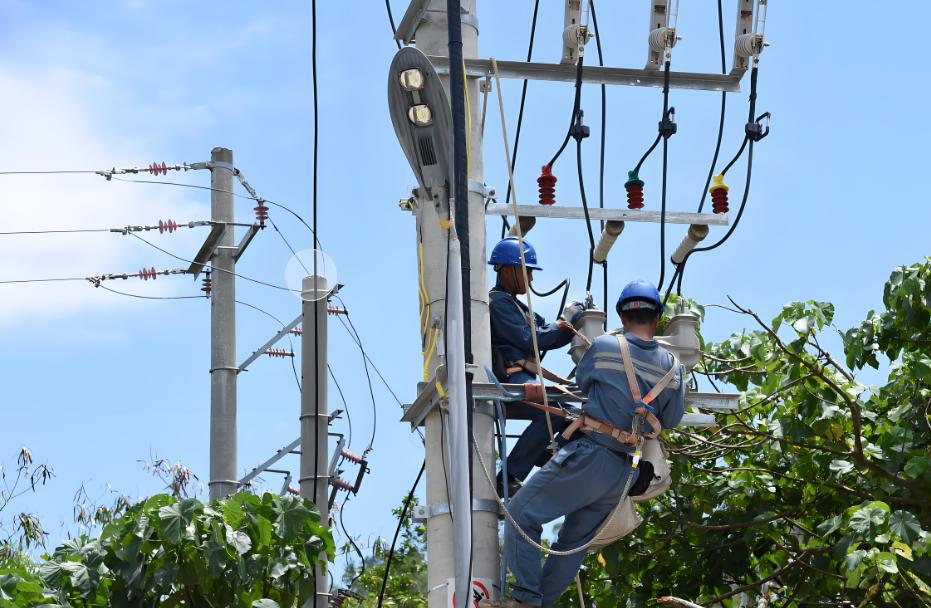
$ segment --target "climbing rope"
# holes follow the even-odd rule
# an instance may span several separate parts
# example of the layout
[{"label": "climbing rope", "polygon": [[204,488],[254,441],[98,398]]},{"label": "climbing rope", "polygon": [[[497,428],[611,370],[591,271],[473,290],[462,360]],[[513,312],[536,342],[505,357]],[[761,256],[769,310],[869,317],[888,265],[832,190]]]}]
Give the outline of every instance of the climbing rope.
[{"label": "climbing rope", "polygon": [[[619,509],[614,507],[604,523],[590,540],[582,545],[568,550],[557,550],[545,547],[532,539],[517,522],[497,492],[496,484],[489,473],[485,462],[479,449],[477,442],[473,434],[471,438],[473,446],[478,456],[483,475],[489,485],[501,512],[522,538],[533,547],[547,555],[566,557],[588,550],[601,535],[613,522]],[[635,469],[632,465],[619,502],[627,496],[633,481]]]},{"label": "climbing rope", "polygon": [[[548,400],[546,392],[537,336],[537,329],[528,277],[524,248],[523,231],[520,225],[520,219],[509,146],[500,77],[496,59],[492,57],[491,61],[495,77],[506,163],[508,171],[509,184],[510,190],[513,195],[511,200],[514,219],[514,226],[519,245],[521,271],[524,283],[528,288],[526,296],[528,309],[534,360],[540,387],[543,394],[543,404],[548,407]],[[550,414],[548,411],[544,413],[552,450],[555,445],[553,441],[554,431]],[[483,473],[487,474],[482,463]]]}]

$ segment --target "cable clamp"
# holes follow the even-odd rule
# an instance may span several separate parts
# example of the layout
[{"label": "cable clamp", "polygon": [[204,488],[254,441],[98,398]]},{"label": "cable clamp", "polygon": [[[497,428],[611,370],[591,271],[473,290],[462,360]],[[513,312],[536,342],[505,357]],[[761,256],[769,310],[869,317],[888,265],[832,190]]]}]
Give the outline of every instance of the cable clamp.
[{"label": "cable clamp", "polygon": [[[750,122],[746,124],[745,130],[747,138],[754,142],[758,142],[767,136],[770,132],[771,112],[766,112],[756,118],[754,122]],[[764,120],[766,124],[764,129],[763,123]]]},{"label": "cable clamp", "polygon": [[675,108],[670,106],[663,118],[659,123],[658,128],[660,134],[663,138],[667,139],[677,132],[677,126],[675,122]]},{"label": "cable clamp", "polygon": [[583,110],[579,109],[576,120],[573,123],[569,131],[570,136],[572,137],[578,142],[590,136],[590,128],[582,123],[584,114]]},{"label": "cable clamp", "polygon": [[206,168],[211,170],[219,168],[222,169],[227,169],[235,174],[237,171],[235,167],[232,163],[221,161],[210,161],[206,163]]}]

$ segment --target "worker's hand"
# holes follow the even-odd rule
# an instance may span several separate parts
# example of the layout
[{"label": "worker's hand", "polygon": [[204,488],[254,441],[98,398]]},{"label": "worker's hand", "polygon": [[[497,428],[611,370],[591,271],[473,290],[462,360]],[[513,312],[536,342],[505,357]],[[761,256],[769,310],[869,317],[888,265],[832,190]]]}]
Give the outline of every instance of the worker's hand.
[{"label": "worker's hand", "polygon": [[561,328],[565,330],[572,331],[574,332],[575,328],[571,323],[562,319],[556,320],[556,325]]},{"label": "worker's hand", "polygon": [[571,300],[563,310],[563,318],[574,325],[581,316],[585,308],[581,301],[575,300]]}]

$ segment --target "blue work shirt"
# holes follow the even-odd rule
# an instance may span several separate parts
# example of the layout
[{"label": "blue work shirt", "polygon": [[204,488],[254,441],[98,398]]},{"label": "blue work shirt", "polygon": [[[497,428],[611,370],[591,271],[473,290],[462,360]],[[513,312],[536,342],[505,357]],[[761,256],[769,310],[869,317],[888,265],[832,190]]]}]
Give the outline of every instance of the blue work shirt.
[{"label": "blue work shirt", "polygon": [[[497,351],[506,364],[522,359],[530,361],[534,360],[532,335],[529,320],[529,311],[526,305],[517,298],[508,293],[502,286],[496,285],[489,293],[490,325],[492,349]],[[554,323],[547,324],[542,316],[535,313],[537,341],[541,353],[567,345],[573,338],[572,332]],[[514,382],[525,381],[514,374],[509,379]],[[526,373],[527,379],[532,379],[534,375]],[[509,378],[499,378],[502,382]]]},{"label": "blue work shirt", "polygon": [[[617,337],[613,335],[603,335],[596,338],[579,363],[575,374],[580,389],[588,394],[588,400],[583,409],[593,417],[625,430],[631,430],[632,426],[634,403],[625,371]],[[644,340],[631,333],[626,333],[641,395],[646,395],[660,380],[676,362],[672,354],[653,340]],[[680,365],[678,371],[666,387],[651,403],[664,429],[672,428],[678,425],[684,412],[685,383],[683,378],[684,368]],[[587,434],[593,440],[616,451],[633,452],[633,448],[622,444],[610,437],[596,432]],[[651,426],[646,422],[644,431],[652,431]]]}]

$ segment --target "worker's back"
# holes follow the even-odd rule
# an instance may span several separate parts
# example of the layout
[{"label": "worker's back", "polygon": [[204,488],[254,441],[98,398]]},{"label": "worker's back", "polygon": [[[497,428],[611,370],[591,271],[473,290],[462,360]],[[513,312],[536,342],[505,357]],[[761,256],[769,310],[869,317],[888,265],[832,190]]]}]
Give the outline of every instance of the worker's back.
[{"label": "worker's back", "polygon": [[[620,428],[630,430],[632,425],[634,404],[625,370],[618,339],[613,335],[604,335],[597,338],[579,363],[576,376],[580,388],[588,394],[588,401],[584,408],[589,415]],[[627,333],[633,365],[642,396],[646,395],[676,363],[674,356],[655,341],[642,339],[631,333]],[[683,417],[685,385],[681,366],[669,383],[651,403],[664,429],[675,427]],[[590,438],[615,450],[631,452],[632,448],[604,435],[592,433]]]}]

